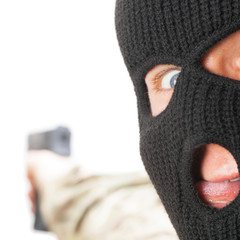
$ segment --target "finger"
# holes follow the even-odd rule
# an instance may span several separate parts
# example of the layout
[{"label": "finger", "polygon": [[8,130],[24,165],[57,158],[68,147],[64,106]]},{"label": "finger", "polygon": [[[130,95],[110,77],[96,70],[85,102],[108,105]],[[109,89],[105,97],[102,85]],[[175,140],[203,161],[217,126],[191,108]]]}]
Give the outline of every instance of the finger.
[{"label": "finger", "polygon": [[36,196],[35,189],[33,188],[31,188],[28,193],[28,196],[30,200],[31,204],[31,211],[34,215],[36,213],[36,209],[35,202]]}]

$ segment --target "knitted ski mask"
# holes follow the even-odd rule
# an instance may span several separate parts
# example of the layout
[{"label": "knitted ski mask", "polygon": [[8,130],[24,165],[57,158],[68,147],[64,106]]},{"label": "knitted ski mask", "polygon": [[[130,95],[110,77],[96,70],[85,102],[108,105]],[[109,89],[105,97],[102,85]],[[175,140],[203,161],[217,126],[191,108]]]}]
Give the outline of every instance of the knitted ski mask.
[{"label": "knitted ski mask", "polygon": [[[121,50],[126,64],[134,84],[138,105],[140,132],[140,147],[142,159],[146,169],[167,211],[180,239],[189,240],[215,240],[226,239],[230,240],[240,239],[240,200],[239,196],[228,206],[220,210],[205,205],[200,199],[193,183],[191,172],[193,151],[202,144],[215,143],[224,147],[230,151],[240,166],[240,85],[239,81],[216,75],[209,72],[200,65],[199,60],[212,46],[232,33],[240,29],[240,0],[117,0],[116,9],[116,29]],[[148,71],[158,64],[172,64],[182,67],[182,71],[178,77],[173,96],[167,108],[158,117],[152,117],[147,90],[144,79]]]}]

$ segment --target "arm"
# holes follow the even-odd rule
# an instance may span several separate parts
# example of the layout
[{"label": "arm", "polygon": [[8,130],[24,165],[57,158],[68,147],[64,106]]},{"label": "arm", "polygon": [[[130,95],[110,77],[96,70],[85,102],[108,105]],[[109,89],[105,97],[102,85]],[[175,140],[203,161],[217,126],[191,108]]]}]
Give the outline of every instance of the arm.
[{"label": "arm", "polygon": [[[84,173],[81,168],[70,161],[65,161],[61,157],[55,156],[48,152],[42,152],[39,154],[35,153],[29,153],[29,169],[35,176],[35,183],[39,189],[41,199],[40,204],[44,219],[48,225],[50,230],[56,234],[60,240],[76,240],[80,238],[86,240],[94,240],[98,239],[111,240],[134,239],[143,239],[154,240],[158,239],[173,240],[177,239],[176,234],[172,227],[160,201],[146,174],[142,173],[137,173],[102,176],[95,176]],[[51,165],[47,164],[51,161]]]}]

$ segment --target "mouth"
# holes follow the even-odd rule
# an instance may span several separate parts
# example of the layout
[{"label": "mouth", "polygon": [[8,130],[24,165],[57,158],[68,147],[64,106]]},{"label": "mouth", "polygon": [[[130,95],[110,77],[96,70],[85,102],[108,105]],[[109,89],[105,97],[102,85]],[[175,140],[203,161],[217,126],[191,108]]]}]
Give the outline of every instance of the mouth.
[{"label": "mouth", "polygon": [[192,174],[195,187],[202,202],[209,206],[214,207],[218,209],[222,209],[234,201],[239,194],[240,190],[240,175],[238,170],[238,166],[235,159],[231,153],[226,149],[219,145],[213,144],[209,144],[200,147],[194,152],[193,157],[194,163],[192,166]]},{"label": "mouth", "polygon": [[196,184],[196,188],[198,192],[199,196],[204,203],[210,206],[217,208],[217,209],[221,209],[230,204],[238,195],[240,191],[240,177],[237,178],[228,180],[227,180],[220,182],[211,182],[203,180],[198,181]]}]

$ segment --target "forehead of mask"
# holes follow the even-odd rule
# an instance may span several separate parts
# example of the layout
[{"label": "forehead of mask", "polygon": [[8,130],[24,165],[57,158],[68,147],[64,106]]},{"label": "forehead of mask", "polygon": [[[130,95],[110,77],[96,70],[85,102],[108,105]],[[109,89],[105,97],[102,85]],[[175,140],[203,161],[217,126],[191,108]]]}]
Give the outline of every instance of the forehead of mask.
[{"label": "forehead of mask", "polygon": [[[214,74],[222,76],[236,80],[240,80],[240,30],[239,30],[219,42],[212,48],[201,58],[200,63],[206,70]],[[171,99],[174,89],[173,87],[169,88],[165,88],[163,82],[166,81],[167,74],[171,74],[171,71],[181,70],[181,67],[172,65],[161,65],[156,66],[147,73],[145,80],[147,86],[150,103],[151,107],[152,115],[155,117],[164,111],[168,105]]]}]

